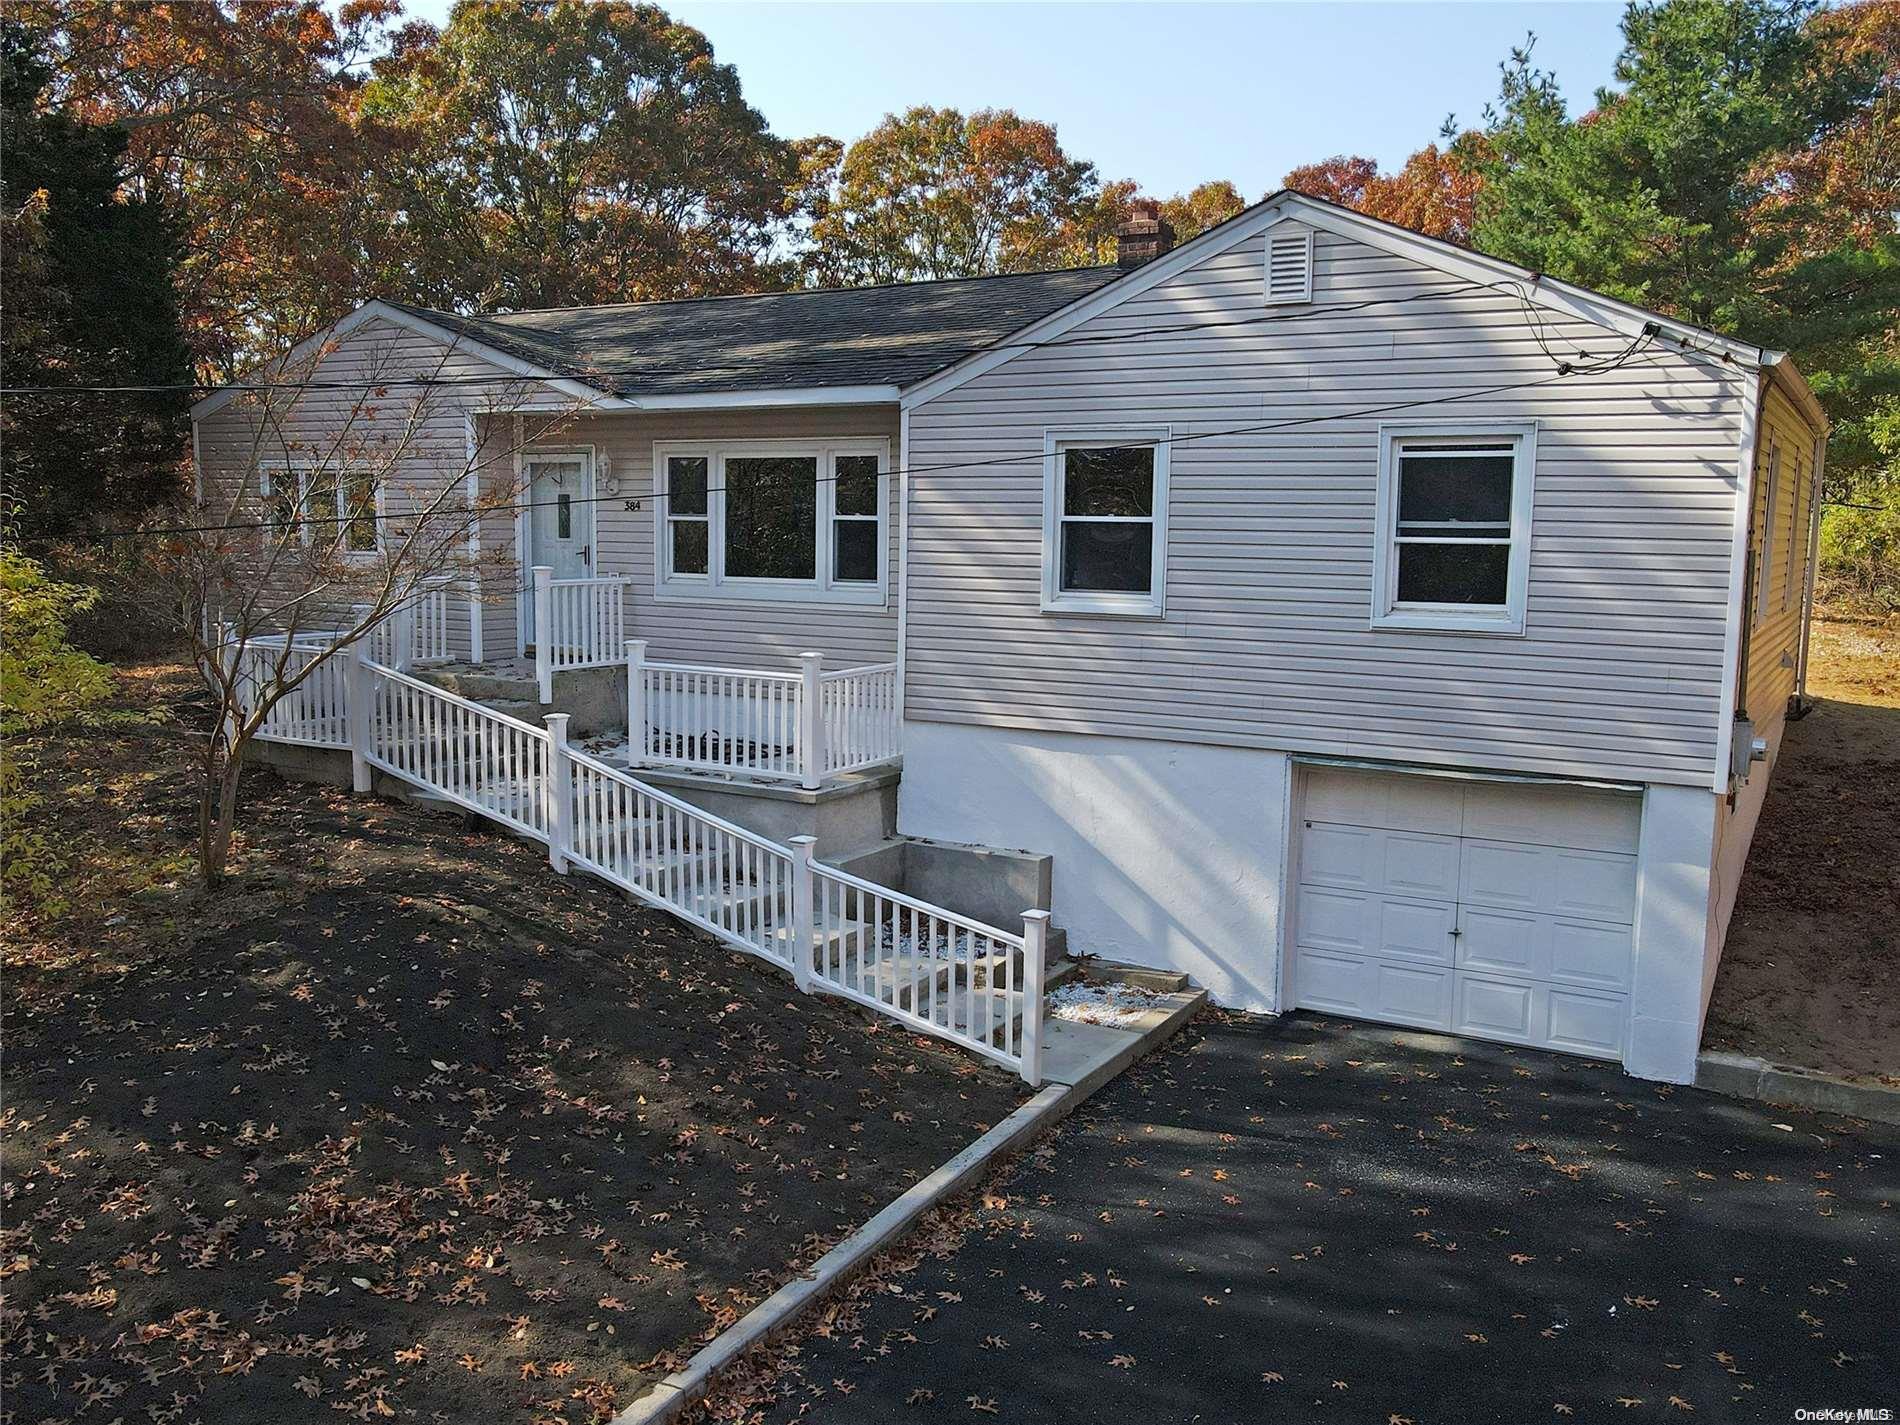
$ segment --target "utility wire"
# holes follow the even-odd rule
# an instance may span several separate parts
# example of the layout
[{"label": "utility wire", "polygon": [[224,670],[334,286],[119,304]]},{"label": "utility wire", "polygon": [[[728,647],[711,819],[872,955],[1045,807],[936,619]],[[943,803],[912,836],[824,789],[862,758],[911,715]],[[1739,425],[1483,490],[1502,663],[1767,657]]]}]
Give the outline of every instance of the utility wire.
[{"label": "utility wire", "polygon": [[[1528,381],[1502,384],[1430,398],[1198,432],[1135,442],[1143,446],[1170,447],[1226,437],[1259,434],[1418,409],[1544,386],[1573,377],[1607,374],[1631,360],[1651,338],[1646,332],[1611,360],[1590,368],[1570,368]],[[303,515],[280,520],[254,520],[205,525],[176,525],[101,532],[100,538],[136,538],[277,528],[299,524],[316,525],[348,524],[364,518],[363,511],[353,515]],[[1043,464],[1047,456],[1039,454],[941,462],[880,471],[879,476],[905,476],[942,471]],[[561,499],[498,504],[475,511],[416,512],[418,518],[428,519],[461,514],[473,519],[512,512],[560,506]],[[608,503],[637,496],[566,496],[568,505]],[[818,476],[815,483],[824,484],[851,477]],[[707,485],[707,494],[724,493],[727,487]],[[656,490],[649,498],[667,501],[669,494]],[[402,519],[401,515],[384,514],[385,523]]]}]

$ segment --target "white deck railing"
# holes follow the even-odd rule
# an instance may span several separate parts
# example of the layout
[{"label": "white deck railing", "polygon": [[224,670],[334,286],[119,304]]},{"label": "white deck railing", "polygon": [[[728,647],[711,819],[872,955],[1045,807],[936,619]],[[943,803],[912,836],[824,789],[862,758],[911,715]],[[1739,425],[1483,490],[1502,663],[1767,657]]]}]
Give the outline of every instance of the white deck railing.
[{"label": "white deck railing", "polygon": [[232,646],[228,656],[235,658],[239,705],[247,713],[277,687],[289,686],[267,714],[258,735],[272,741],[318,747],[347,745],[347,661],[333,656],[310,669],[330,649],[332,635],[305,635],[289,641],[280,636],[255,636]]},{"label": "white deck railing", "polygon": [[[367,632],[368,656],[374,661],[400,669],[451,660],[449,581],[434,580],[424,583]],[[369,610],[361,606],[354,612],[358,623]]]},{"label": "white deck railing", "polygon": [[819,787],[826,777],[898,760],[900,714],[895,663],[824,672],[819,653],[801,654],[799,672],[783,672],[649,661],[645,655],[646,640],[627,641],[629,758],[632,765],[730,773]]},{"label": "white deck railing", "polygon": [[[810,836],[783,846],[713,815],[567,745],[567,714],[551,713],[536,727],[367,658],[361,641],[337,653],[281,702],[261,737],[349,751],[354,789],[369,792],[374,768],[544,843],[557,872],[576,866],[708,931],[724,943],[789,969],[799,989],[837,994],[1012,1068],[1032,1085],[1040,1085],[1043,962],[1048,913],[1027,911],[1020,937],[816,863]],[[326,645],[313,643],[274,651],[315,657]]]},{"label": "white deck railing", "polygon": [[899,756],[901,711],[898,702],[897,663],[890,663],[839,670],[821,675],[818,719],[823,732],[823,773],[831,774],[862,769],[893,761]]},{"label": "white deck railing", "polygon": [[533,644],[540,702],[552,702],[552,677],[555,671],[616,665],[621,659],[625,636],[624,592],[629,580],[624,576],[604,576],[576,579],[554,579],[552,568],[537,565],[532,571]]},{"label": "white deck railing", "polygon": [[1007,1065],[1040,1064],[1040,1002],[1049,912],[1036,910],[1024,914],[1024,935],[1015,936],[818,863],[808,863],[813,901],[814,980],[823,988],[887,1013],[917,1030],[946,1038]]}]

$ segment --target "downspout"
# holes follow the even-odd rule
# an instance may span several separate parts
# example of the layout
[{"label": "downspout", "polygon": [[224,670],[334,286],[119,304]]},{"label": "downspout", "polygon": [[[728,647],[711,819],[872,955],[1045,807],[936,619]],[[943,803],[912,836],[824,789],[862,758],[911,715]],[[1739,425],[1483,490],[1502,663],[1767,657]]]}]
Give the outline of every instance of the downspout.
[{"label": "downspout", "polygon": [[1754,733],[1746,714],[1747,672],[1753,597],[1756,471],[1766,371],[1754,370],[1742,409],[1736,449],[1735,506],[1732,522],[1728,623],[1724,639],[1724,674],[1719,696],[1713,786],[1715,794],[1733,798],[1735,784],[1744,778],[1753,753]]}]

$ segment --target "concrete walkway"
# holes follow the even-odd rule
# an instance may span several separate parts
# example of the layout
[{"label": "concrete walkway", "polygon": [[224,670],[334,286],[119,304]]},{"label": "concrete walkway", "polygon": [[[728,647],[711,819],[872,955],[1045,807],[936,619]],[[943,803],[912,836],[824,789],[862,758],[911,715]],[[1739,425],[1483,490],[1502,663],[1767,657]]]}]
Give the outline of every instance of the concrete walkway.
[{"label": "concrete walkway", "polygon": [[872,1296],[854,1329],[805,1340],[768,1419],[834,1422],[994,1418],[1015,1422],[1336,1420],[1380,1422],[1791,1420],[1797,1407],[1900,1408],[1900,1131],[1631,1080],[1609,1065],[1297,1016],[1279,1022],[1204,1016],[1169,1049],[1125,1073],[1016,1168],[960,1250],[897,1279],[902,1291]]}]

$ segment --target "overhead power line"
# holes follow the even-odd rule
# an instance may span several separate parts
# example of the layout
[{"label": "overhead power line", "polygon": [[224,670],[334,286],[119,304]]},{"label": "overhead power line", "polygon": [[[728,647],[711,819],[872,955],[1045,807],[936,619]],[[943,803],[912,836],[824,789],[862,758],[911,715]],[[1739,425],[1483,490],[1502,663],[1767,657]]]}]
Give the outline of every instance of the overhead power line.
[{"label": "overhead power line", "polygon": [[[1349,411],[1324,413],[1138,441],[1138,445],[1175,447],[1214,439],[1261,434],[1437,406],[1549,385],[1576,377],[1608,374],[1634,358],[1651,339],[1645,332],[1614,357],[1589,367],[1571,367],[1532,380],[1495,385],[1433,397],[1371,406]],[[280,520],[252,520],[203,525],[174,525],[102,532],[100,538],[139,538],[277,528],[293,525],[335,525],[352,523],[363,518],[364,511],[353,515],[299,515]],[[941,471],[1043,465],[1044,453],[911,465],[879,472],[880,476],[906,476]],[[422,519],[459,515],[470,518],[558,506],[558,500],[509,502],[473,510],[442,511],[433,516],[426,511],[415,512]],[[567,496],[568,505],[610,503],[633,496]],[[839,476],[818,476],[817,483],[835,483]],[[726,487],[708,484],[707,493],[723,493]],[[666,493],[656,490],[650,498],[666,500]],[[401,515],[384,514],[384,521],[401,520]]]}]

